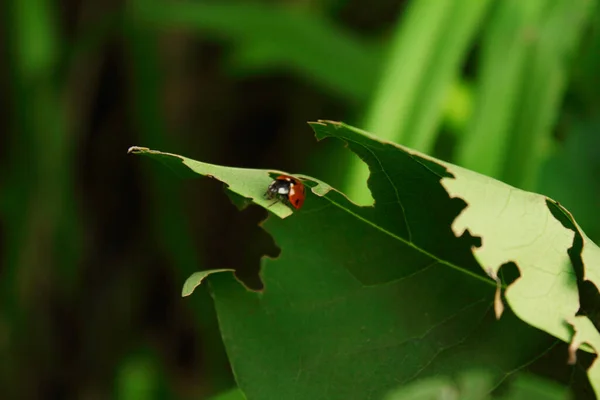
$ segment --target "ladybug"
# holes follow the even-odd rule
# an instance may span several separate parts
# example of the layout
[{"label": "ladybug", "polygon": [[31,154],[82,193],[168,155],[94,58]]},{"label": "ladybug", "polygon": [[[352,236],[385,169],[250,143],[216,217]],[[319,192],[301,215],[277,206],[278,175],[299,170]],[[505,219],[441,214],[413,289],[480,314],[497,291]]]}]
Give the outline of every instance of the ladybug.
[{"label": "ladybug", "polygon": [[305,188],[302,182],[296,178],[285,175],[281,175],[276,178],[268,187],[265,195],[267,199],[276,199],[292,206],[296,209],[300,209],[302,206],[305,199]]}]

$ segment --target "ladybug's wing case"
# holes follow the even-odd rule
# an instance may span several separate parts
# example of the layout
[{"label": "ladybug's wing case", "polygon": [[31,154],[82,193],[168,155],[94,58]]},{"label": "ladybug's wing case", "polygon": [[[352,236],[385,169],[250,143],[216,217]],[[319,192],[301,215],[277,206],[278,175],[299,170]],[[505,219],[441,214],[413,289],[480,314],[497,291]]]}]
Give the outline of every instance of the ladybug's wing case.
[{"label": "ladybug's wing case", "polygon": [[300,209],[302,207],[305,197],[305,188],[303,184],[299,183],[300,184],[293,185],[290,191],[289,196],[289,200],[292,206],[296,208],[296,209]]},{"label": "ladybug's wing case", "polygon": [[304,186],[303,188],[302,186],[301,195],[296,200],[296,207],[297,209],[301,208],[304,202],[305,198]]}]

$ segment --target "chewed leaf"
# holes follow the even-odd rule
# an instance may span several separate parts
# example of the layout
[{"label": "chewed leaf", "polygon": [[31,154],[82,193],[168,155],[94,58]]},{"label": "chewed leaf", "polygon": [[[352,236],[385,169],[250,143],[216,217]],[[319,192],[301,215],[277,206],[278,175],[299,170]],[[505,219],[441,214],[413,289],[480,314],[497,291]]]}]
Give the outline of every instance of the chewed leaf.
[{"label": "chewed leaf", "polygon": [[[371,172],[368,184],[375,201],[372,206],[361,207],[336,190],[313,178],[302,177],[311,192],[301,210],[290,219],[270,218],[263,224],[282,251],[277,259],[263,258],[261,273],[263,292],[252,292],[241,285],[232,274],[199,274],[190,279],[186,294],[203,279],[209,280],[224,342],[240,389],[251,399],[309,398],[314,399],[380,398],[395,387],[444,373],[453,373],[468,368],[492,370],[491,383],[497,385],[514,372],[526,367],[551,349],[556,340],[550,334],[570,343],[571,333],[566,322],[574,319],[579,307],[577,280],[570,257],[595,258],[595,244],[586,242],[588,255],[568,253],[582,233],[558,220],[543,196],[522,192],[494,180],[393,144],[382,142],[367,133],[341,123],[322,121],[311,124],[319,139],[329,137],[341,140],[367,164]],[[262,195],[271,178],[268,171],[242,170],[201,163],[170,154],[168,159],[196,172],[212,176],[226,183],[230,190],[265,207]],[[508,263],[516,265],[522,276],[507,287],[500,267]],[[583,343],[581,348],[594,353],[595,348]],[[508,307],[503,311],[503,291]],[[589,269],[588,280],[596,275]]]},{"label": "chewed leaf", "polygon": [[[414,258],[422,258],[429,263],[439,263],[482,282],[490,288],[496,287],[496,283],[483,272],[473,256],[470,248],[479,244],[479,239],[467,236],[456,237],[450,228],[452,222],[466,205],[465,201],[450,198],[440,182],[443,177],[453,177],[442,164],[429,157],[410,151],[394,144],[378,141],[365,132],[341,123],[326,121],[311,123],[318,139],[329,137],[340,139],[368,165],[371,173],[368,184],[375,200],[374,207],[358,207],[344,199],[337,200],[335,191],[325,197],[332,203],[377,229],[387,237],[410,248]],[[372,266],[365,268],[357,266],[350,271],[364,284],[380,283],[403,277],[402,269],[386,265],[379,268]]]},{"label": "chewed leaf", "polygon": [[[434,216],[438,223],[448,221],[455,237],[476,236],[481,241],[471,247],[481,269],[494,279],[503,265],[514,261],[522,276],[506,290],[505,296],[513,311],[526,322],[568,342],[571,335],[564,321],[575,316],[579,308],[579,296],[575,276],[568,251],[573,244],[574,232],[566,228],[553,215],[547,204],[548,199],[544,196],[520,190],[493,179],[457,166],[437,160],[404,147],[378,141],[366,133],[343,124],[324,121],[313,125],[319,136],[332,136],[344,140],[371,168],[369,185],[378,207],[395,208],[398,215],[403,215],[405,221],[396,223],[399,227],[405,226],[405,232],[398,234],[406,240],[431,254],[449,261],[452,257],[443,255],[444,249],[426,240],[442,230],[424,213]],[[464,206],[452,213],[450,197],[466,202]],[[501,303],[498,297],[495,301],[497,312],[501,313]],[[468,269],[460,262],[450,262],[458,268]],[[588,252],[592,252],[598,247],[589,242]],[[456,243],[446,237],[446,243]]]},{"label": "chewed leaf", "polygon": [[571,223],[571,226],[575,232],[579,235],[582,242],[581,258],[583,265],[583,279],[590,282],[595,286],[596,290],[600,291],[600,248],[590,239],[586,235],[576,222],[571,214],[563,207],[558,204],[556,205],[564,213],[565,213]]},{"label": "chewed leaf", "polygon": [[571,333],[564,321],[575,316],[580,306],[575,274],[568,252],[573,243],[574,232],[566,228],[553,215],[547,204],[547,197],[520,190],[490,178],[456,166],[446,164],[455,177],[451,179],[444,179],[442,183],[451,195],[465,200],[469,205],[452,224],[455,235],[461,235],[467,231],[482,238],[482,246],[472,249],[481,265],[493,270],[497,274],[502,265],[513,261],[519,269],[521,276],[504,292],[511,309],[526,322],[550,333],[566,342],[570,340]]},{"label": "chewed leaf", "polygon": [[227,184],[228,190],[250,199],[255,203],[267,209],[282,218],[284,218],[292,214],[292,210],[287,206],[280,202],[274,202],[265,198],[265,190],[273,179],[272,175],[282,173],[278,171],[268,170],[237,168],[227,167],[196,161],[179,155],[157,151],[142,147],[131,147],[128,152],[132,154],[139,154],[148,156],[166,165],[176,173],[181,176],[190,177],[205,176],[216,179]]},{"label": "chewed leaf", "polygon": [[[582,344],[586,344],[592,347],[597,355],[600,351],[600,334],[588,317],[578,316],[569,321],[575,331],[569,347],[569,363],[573,365],[576,361],[576,352]],[[587,371],[592,386],[597,395],[600,393],[600,362],[597,357]]]}]

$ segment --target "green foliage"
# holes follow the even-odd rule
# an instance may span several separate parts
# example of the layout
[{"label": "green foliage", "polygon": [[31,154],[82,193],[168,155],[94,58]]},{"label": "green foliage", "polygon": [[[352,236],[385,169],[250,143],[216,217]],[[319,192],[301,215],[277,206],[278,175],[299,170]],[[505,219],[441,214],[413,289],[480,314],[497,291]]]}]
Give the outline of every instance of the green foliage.
[{"label": "green foliage", "polygon": [[504,181],[524,189],[535,189],[541,164],[545,160],[551,131],[566,83],[568,60],[585,30],[593,3],[586,0],[534,0],[530,1],[509,0],[498,3],[482,42],[476,109],[457,158],[458,164]]},{"label": "green foliage", "polygon": [[115,384],[115,388],[113,398],[120,400],[137,400],[158,399],[168,397],[168,386],[165,381],[165,377],[160,370],[160,359],[147,350],[142,350],[130,355],[123,360],[116,375]]},{"label": "green foliage", "polygon": [[598,199],[600,199],[600,182],[597,178],[600,174],[600,159],[597,152],[600,147],[600,121],[594,120],[579,123],[573,128],[560,149],[555,148],[542,170],[540,176],[540,188],[543,193],[553,198],[560,199],[561,204],[573,212],[576,217],[581,223],[587,234],[598,243],[600,239],[600,218],[597,218],[598,208]]},{"label": "green foliage", "polygon": [[[198,31],[218,41],[225,41],[234,45],[233,68],[245,68],[258,72],[266,69],[287,68],[307,78],[348,102],[357,104],[364,103],[368,97],[375,80],[381,57],[379,49],[326,19],[313,14],[295,12],[289,8],[258,3],[230,2],[181,2],[173,4],[166,2],[152,2],[139,9],[134,17],[145,26],[156,29],[172,28]],[[277,32],[277,40],[273,40],[273,32]]]},{"label": "green foliage", "polygon": [[[495,180],[390,143],[381,142],[365,132],[340,123],[320,122],[311,124],[319,139],[330,137],[340,139],[370,167],[369,187],[375,200],[374,207],[359,207],[338,191],[315,179],[304,177],[311,191],[302,209],[286,218],[269,218],[264,224],[282,250],[280,258],[264,260],[261,275],[265,288],[260,294],[245,289],[230,273],[216,274],[211,271],[192,276],[184,289],[186,294],[205,277],[210,283],[224,340],[240,387],[249,398],[286,398],[292,395],[314,399],[380,396],[399,382],[407,383],[440,373],[448,374],[470,368],[493,368],[498,372],[491,378],[495,385],[545,353],[553,342],[529,324],[575,346],[595,353],[600,335],[587,317],[575,317],[580,307],[577,282],[586,278],[599,288],[600,249],[585,237],[565,209],[543,196],[522,191]],[[220,167],[169,154],[136,147],[133,152],[147,155],[180,170],[210,176],[228,184],[228,189],[269,209],[263,195],[268,182],[268,171]],[[511,262],[517,265],[521,278],[506,287],[498,277],[500,267]],[[505,287],[505,298],[512,312],[526,324],[506,313],[496,322],[492,315],[501,316],[500,299],[493,300],[497,284]],[[578,277],[572,263],[573,257],[582,259],[584,274]],[[595,390],[600,390],[593,378],[599,373],[597,364],[588,371]],[[584,245],[580,254],[572,254],[576,236]],[[361,363],[351,361],[360,356]]]}]

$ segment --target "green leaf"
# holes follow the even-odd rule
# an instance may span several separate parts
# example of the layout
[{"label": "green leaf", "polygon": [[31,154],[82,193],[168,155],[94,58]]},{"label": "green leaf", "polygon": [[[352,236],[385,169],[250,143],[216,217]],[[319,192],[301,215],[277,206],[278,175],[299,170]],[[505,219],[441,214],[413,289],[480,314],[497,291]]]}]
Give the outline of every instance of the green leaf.
[{"label": "green leaf", "polygon": [[[352,150],[371,166],[370,188],[376,199],[385,196],[384,189],[375,187],[375,174],[384,174],[382,182],[387,188],[387,194],[395,192],[399,214],[404,214],[406,231],[403,238],[421,249],[437,255],[442,253],[427,242],[434,231],[439,230],[433,220],[427,227],[422,223],[428,220],[423,216],[411,216],[419,213],[418,194],[425,195],[419,186],[425,186],[423,179],[436,180],[441,178],[441,184],[452,198],[464,200],[468,205],[455,220],[452,215],[452,229],[457,238],[467,233],[481,238],[481,246],[473,246],[473,251],[480,265],[489,276],[496,277],[501,266],[514,262],[520,270],[521,277],[505,291],[505,295],[513,311],[526,322],[567,342],[571,340],[571,332],[566,322],[579,311],[579,297],[575,275],[568,252],[574,240],[574,232],[564,227],[553,215],[547,203],[556,204],[544,196],[520,190],[474,172],[438,160],[436,165],[431,163],[433,159],[403,148],[412,158],[403,163],[399,157],[392,161],[390,153],[398,155],[400,146],[381,145],[367,139],[365,133],[341,124],[313,124],[318,136],[335,136],[347,142]],[[400,175],[405,175],[414,180],[418,175],[411,170],[415,167],[409,164],[421,164],[430,171],[423,174],[420,182],[410,185],[410,194],[402,194],[400,188],[407,186]],[[586,248],[590,254],[585,270],[596,274],[600,261],[595,244],[587,239]],[[429,237],[417,238],[409,228],[418,225]],[[423,202],[420,213],[431,212],[432,207]],[[459,262],[450,262],[457,269],[469,270]],[[449,260],[451,256],[445,256],[443,260]]]},{"label": "green leaf", "polygon": [[244,394],[239,388],[235,388],[219,394],[219,395],[210,398],[210,400],[246,400],[246,398]]},{"label": "green leaf", "polygon": [[473,250],[481,266],[492,276],[498,276],[500,267],[511,262],[515,262],[522,276],[505,291],[505,296],[513,311],[523,320],[550,333],[566,342],[570,342],[571,332],[565,321],[576,314],[579,309],[579,296],[576,284],[576,277],[567,251],[573,243],[574,233],[564,227],[553,215],[546,203],[547,197],[517,189],[473,172],[454,166],[449,166],[455,177],[441,181],[451,196],[465,199],[470,204],[453,223],[452,228],[456,235],[461,235],[466,231],[482,238],[482,245]]},{"label": "green leaf", "polygon": [[[309,398],[313,399],[362,398],[382,396],[394,387],[439,374],[456,374],[468,368],[493,368],[495,385],[550,350],[555,340],[529,324],[571,343],[569,325],[579,308],[576,274],[572,270],[568,251],[577,237],[584,238],[577,226],[566,228],[553,212],[561,211],[555,203],[540,195],[524,192],[489,178],[393,144],[377,141],[372,135],[341,123],[323,121],[311,124],[319,139],[330,137],[340,139],[369,166],[371,173],[368,184],[375,201],[374,207],[359,207],[339,192],[313,178],[303,178],[310,191],[302,209],[294,213],[293,218],[268,218],[263,225],[283,251],[278,259],[263,259],[261,274],[265,289],[259,293],[248,291],[230,274],[214,274],[207,277],[216,305],[224,341],[238,384],[249,399]],[[142,153],[226,181],[230,189],[267,207],[261,196],[270,180],[267,171],[232,169],[196,162],[182,157],[146,150]],[[497,282],[493,279],[507,262],[515,263],[522,277],[507,287],[505,295],[510,308],[498,322],[494,317],[494,298]],[[583,247],[591,254],[582,258],[586,272],[598,266],[597,247],[587,240]],[[599,337],[595,328],[586,332],[586,341],[592,343]]]},{"label": "green leaf", "polygon": [[214,270],[209,270],[197,272],[193,273],[189,278],[187,278],[183,286],[182,293],[182,297],[185,297],[191,295],[195,289],[197,287],[203,282],[206,277],[214,273],[225,272],[235,272],[231,269],[216,269]]},{"label": "green leaf", "polygon": [[140,154],[149,156],[159,161],[168,167],[181,177],[196,177],[200,174],[216,179],[227,184],[228,190],[252,200],[257,204],[262,206],[268,209],[280,217],[284,218],[292,214],[292,210],[281,202],[274,203],[273,200],[266,199],[265,195],[266,189],[275,176],[283,172],[271,170],[259,170],[225,167],[201,162],[177,155],[153,150],[147,148],[134,146],[127,151],[132,154]]}]

